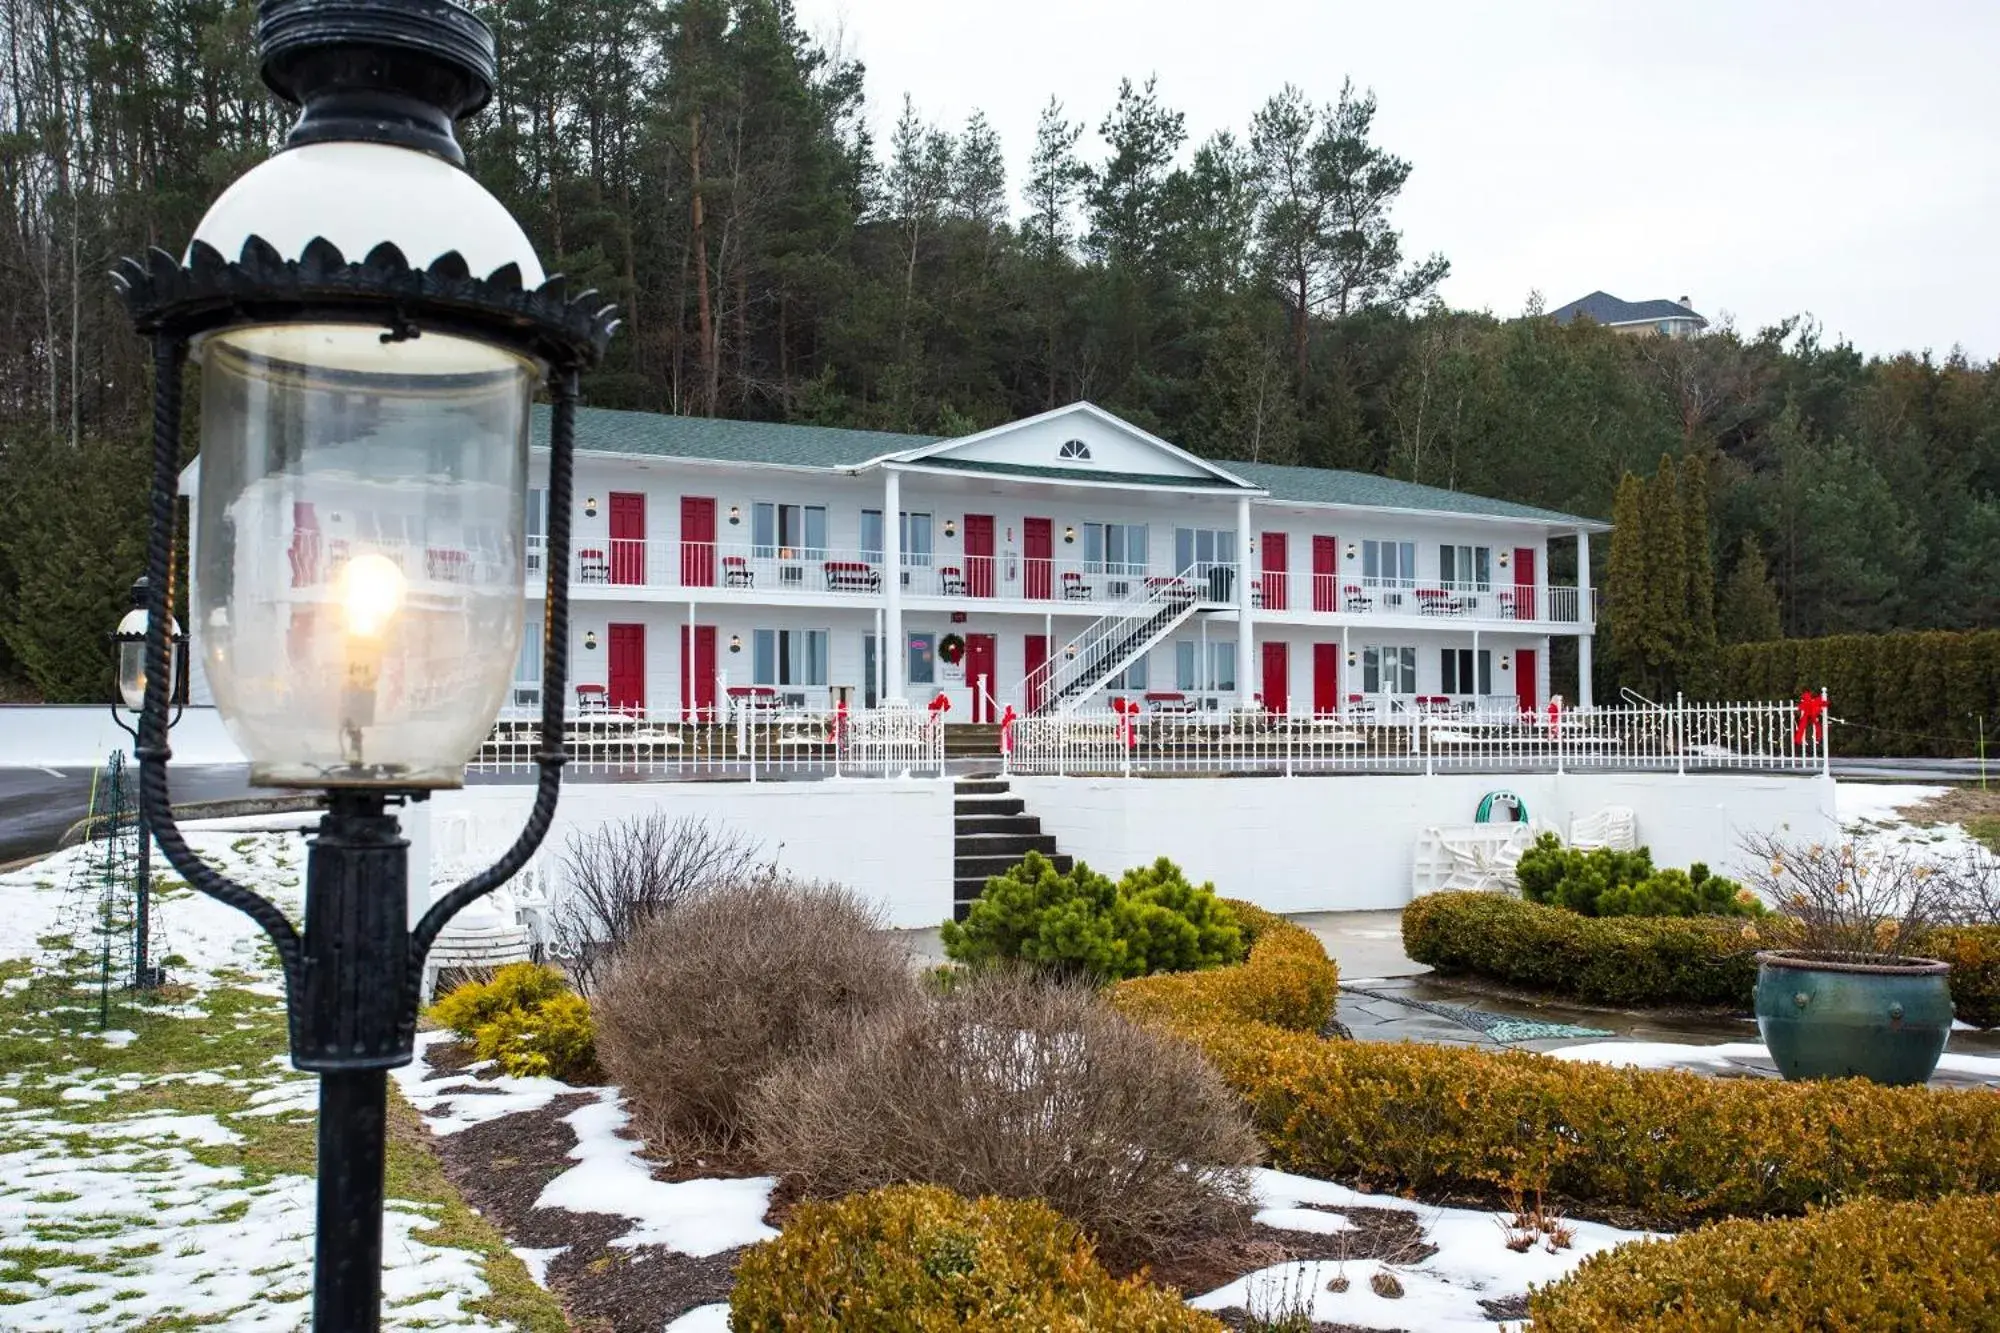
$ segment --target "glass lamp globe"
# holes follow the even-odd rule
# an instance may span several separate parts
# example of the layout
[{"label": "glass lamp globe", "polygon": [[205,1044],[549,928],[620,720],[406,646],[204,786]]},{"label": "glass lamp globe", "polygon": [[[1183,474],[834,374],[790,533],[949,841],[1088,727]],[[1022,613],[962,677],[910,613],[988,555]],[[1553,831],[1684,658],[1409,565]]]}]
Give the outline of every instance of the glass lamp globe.
[{"label": "glass lamp globe", "polygon": [[[209,333],[191,348],[200,369],[202,439],[192,602],[206,672],[221,719],[250,762],[253,783],[277,786],[421,788],[456,787],[509,691],[524,625],[525,513],[530,402],[546,367],[500,345],[434,329],[394,338],[382,326],[306,315],[297,323],[246,324]],[[422,151],[380,143],[321,142],[291,148],[254,168],[215,201],[194,238],[231,257],[255,234],[290,260],[321,236],[354,259],[389,241],[416,267],[454,249],[477,275],[513,264],[527,287],[544,277],[528,238],[500,203],[458,167]]]},{"label": "glass lamp globe", "polygon": [[[122,704],[129,711],[137,713],[143,708],[147,679],[145,668],[145,643],[150,616],[146,608],[147,581],[142,577],[132,588],[132,606],[121,619],[112,637],[117,649],[117,686]],[[177,684],[177,653],[173,648],[182,640],[179,623],[170,616],[168,626],[170,650],[168,656],[168,698],[172,700]]]}]

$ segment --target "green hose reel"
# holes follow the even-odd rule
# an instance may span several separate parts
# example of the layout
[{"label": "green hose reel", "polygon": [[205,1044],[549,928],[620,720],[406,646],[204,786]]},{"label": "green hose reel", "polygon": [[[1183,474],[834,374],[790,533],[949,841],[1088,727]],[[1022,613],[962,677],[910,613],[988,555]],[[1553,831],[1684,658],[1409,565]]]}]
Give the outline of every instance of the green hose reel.
[{"label": "green hose reel", "polygon": [[1503,790],[1488,793],[1479,804],[1475,820],[1479,823],[1492,823],[1496,802],[1511,806],[1513,812],[1511,822],[1529,823],[1529,813],[1525,802],[1515,793]]}]

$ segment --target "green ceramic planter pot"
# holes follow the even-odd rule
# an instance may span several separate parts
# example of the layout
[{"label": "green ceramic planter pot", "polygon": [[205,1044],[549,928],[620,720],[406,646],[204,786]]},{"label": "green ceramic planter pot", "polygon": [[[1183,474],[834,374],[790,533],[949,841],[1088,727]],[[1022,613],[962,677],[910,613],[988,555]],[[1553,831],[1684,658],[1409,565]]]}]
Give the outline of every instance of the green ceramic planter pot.
[{"label": "green ceramic planter pot", "polygon": [[1774,951],[1757,954],[1760,968],[1755,994],[1755,1010],[1761,1035],[1782,1075],[1788,1080],[1860,1076],[1885,1085],[1923,1084],[1931,1076],[1946,1045],[1953,1017],[1946,962],[1909,958],[1845,962]]}]

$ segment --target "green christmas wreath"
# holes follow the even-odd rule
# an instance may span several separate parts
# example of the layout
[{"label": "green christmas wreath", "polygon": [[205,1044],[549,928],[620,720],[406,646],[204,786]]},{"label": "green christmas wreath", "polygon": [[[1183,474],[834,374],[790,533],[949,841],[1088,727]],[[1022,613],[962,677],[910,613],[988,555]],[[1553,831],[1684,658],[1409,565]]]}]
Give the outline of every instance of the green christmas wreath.
[{"label": "green christmas wreath", "polygon": [[938,644],[938,654],[942,661],[949,665],[956,665],[962,661],[966,650],[965,638],[956,633],[947,633]]}]

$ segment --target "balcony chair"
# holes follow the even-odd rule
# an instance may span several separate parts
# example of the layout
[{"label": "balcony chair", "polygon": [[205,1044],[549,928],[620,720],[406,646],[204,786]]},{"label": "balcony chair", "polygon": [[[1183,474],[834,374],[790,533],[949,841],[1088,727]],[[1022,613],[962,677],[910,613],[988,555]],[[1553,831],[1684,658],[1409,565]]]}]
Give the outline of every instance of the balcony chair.
[{"label": "balcony chair", "polygon": [[609,582],[610,568],[604,551],[600,549],[588,548],[577,551],[578,567],[578,582],[601,584]]},{"label": "balcony chair", "polygon": [[1414,594],[1420,615],[1459,615],[1465,611],[1465,602],[1444,588],[1417,588]]},{"label": "balcony chair", "polygon": [[1082,601],[1093,600],[1093,591],[1080,572],[1073,571],[1065,571],[1062,575],[1062,591],[1064,600],[1077,600]]},{"label": "balcony chair", "polygon": [[1344,609],[1349,612],[1372,612],[1375,608],[1375,598],[1360,585],[1349,584],[1344,587]]},{"label": "balcony chair", "polygon": [[881,585],[880,571],[863,561],[826,561],[823,565],[827,590],[834,592],[879,592]]},{"label": "balcony chair", "polygon": [[967,586],[962,570],[958,567],[946,566],[938,569],[941,595],[950,596],[964,596],[967,592]]},{"label": "balcony chair", "polygon": [[754,572],[749,566],[746,558],[739,556],[727,556],[722,558],[723,586],[731,588],[754,588]]},{"label": "balcony chair", "polygon": [[579,714],[604,714],[609,712],[607,689],[603,684],[577,684],[575,690]]}]

